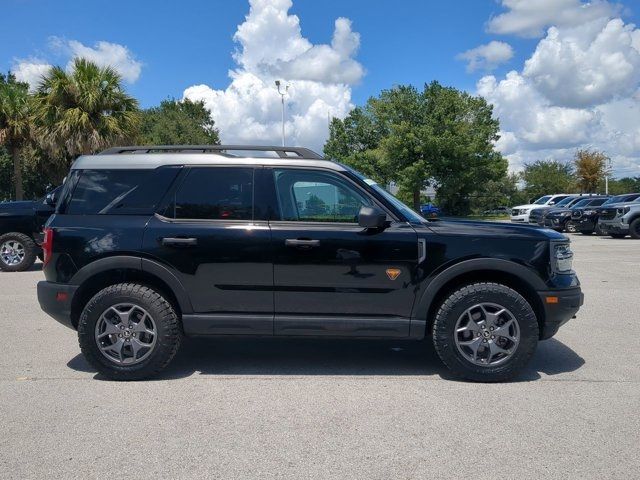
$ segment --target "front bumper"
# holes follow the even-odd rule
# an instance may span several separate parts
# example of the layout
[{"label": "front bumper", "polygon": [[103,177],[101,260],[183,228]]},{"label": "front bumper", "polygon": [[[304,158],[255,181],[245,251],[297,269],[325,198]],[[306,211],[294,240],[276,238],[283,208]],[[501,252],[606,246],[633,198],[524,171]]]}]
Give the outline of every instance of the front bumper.
[{"label": "front bumper", "polygon": [[616,218],[611,220],[599,220],[598,225],[604,234],[608,234],[612,233],[617,234],[629,234],[629,225],[625,223],[624,224],[620,218]]},{"label": "front bumper", "polygon": [[510,218],[512,222],[521,223],[528,223],[529,221],[529,217],[530,213],[529,212],[525,214],[513,215],[512,214]]},{"label": "front bumper", "polygon": [[573,220],[576,224],[576,228],[580,231],[593,231],[596,226],[596,222],[592,219],[584,216],[578,219],[573,219]]},{"label": "front bumper", "polygon": [[39,303],[42,310],[57,321],[66,326],[73,329],[77,328],[73,324],[71,316],[71,307],[74,295],[78,287],[75,285],[68,285],[45,281],[40,281],[37,285],[37,294]]},{"label": "front bumper", "polygon": [[584,297],[580,287],[575,287],[570,289],[538,292],[544,308],[544,312],[545,320],[540,333],[540,339],[548,339],[555,335],[560,327],[572,318],[573,318],[584,302]]}]

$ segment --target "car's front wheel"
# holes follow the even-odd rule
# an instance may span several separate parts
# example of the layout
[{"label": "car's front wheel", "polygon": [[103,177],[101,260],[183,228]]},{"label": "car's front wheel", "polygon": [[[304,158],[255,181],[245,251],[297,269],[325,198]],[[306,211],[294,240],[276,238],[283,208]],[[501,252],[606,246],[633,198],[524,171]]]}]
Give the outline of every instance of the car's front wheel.
[{"label": "car's front wheel", "polygon": [[565,227],[565,231],[569,233],[577,233],[577,224],[574,222],[570,220],[566,222]]},{"label": "car's front wheel", "polygon": [[84,307],[78,326],[78,333],[80,348],[87,360],[98,372],[111,379],[118,380],[136,380],[154,376],[166,367],[175,355],[181,343],[182,335],[179,319],[173,307],[160,293],[149,287],[137,284],[123,283],[109,286],[98,292]]},{"label": "car's front wheel", "polygon": [[433,342],[438,355],[449,369],[456,375],[470,380],[489,382],[505,381],[516,375],[528,362],[536,349],[538,338],[538,324],[535,313],[527,300],[514,290],[504,285],[493,283],[475,283],[460,288],[449,294],[438,310],[433,327]]}]

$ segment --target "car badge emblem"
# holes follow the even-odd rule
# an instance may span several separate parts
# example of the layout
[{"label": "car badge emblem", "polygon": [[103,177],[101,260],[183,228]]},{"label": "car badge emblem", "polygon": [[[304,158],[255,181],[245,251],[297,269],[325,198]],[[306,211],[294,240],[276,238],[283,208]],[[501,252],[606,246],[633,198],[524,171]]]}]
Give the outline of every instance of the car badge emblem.
[{"label": "car badge emblem", "polygon": [[400,274],[401,274],[401,270],[396,268],[390,268],[386,270],[386,273],[389,279],[393,281],[393,280],[397,279]]}]

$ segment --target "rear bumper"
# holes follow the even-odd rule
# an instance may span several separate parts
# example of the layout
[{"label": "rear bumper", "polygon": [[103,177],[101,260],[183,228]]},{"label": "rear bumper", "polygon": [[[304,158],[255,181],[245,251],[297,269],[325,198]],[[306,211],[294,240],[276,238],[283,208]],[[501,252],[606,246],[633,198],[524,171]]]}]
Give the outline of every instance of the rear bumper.
[{"label": "rear bumper", "polygon": [[75,330],[71,317],[71,308],[73,297],[78,287],[75,285],[60,284],[46,281],[40,281],[37,285],[37,291],[38,301],[42,310],[54,319],[64,325]]},{"label": "rear bumper", "polygon": [[579,286],[575,288],[551,291],[538,292],[544,308],[545,320],[542,330],[540,333],[540,339],[547,339],[555,335],[560,327],[568,321],[573,318],[584,302],[584,296]]}]

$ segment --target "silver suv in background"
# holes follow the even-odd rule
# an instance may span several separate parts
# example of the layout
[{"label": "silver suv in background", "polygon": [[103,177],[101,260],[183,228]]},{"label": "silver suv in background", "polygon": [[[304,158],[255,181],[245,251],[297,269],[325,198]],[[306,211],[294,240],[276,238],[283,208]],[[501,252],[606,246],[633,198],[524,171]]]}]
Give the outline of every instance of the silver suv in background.
[{"label": "silver suv in background", "polygon": [[598,226],[601,232],[614,238],[623,238],[628,235],[635,239],[640,239],[640,197],[633,202],[614,204],[600,210],[600,215],[598,221]]}]

